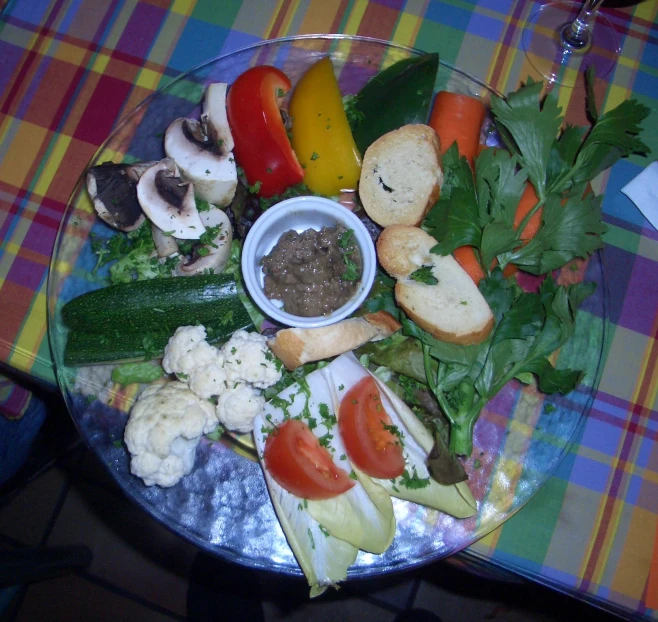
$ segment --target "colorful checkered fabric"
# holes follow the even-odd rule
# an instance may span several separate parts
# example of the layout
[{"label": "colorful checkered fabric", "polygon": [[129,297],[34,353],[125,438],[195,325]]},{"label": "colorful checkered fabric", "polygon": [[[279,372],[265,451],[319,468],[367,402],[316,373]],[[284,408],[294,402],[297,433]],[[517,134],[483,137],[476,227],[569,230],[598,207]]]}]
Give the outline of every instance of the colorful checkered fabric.
[{"label": "colorful checkered fabric", "polygon": [[[506,92],[534,72],[520,49],[520,34],[526,20],[541,4],[520,0],[221,0],[10,0],[4,3],[0,20],[0,363],[46,381],[55,382],[46,333],[46,278],[55,235],[70,194],[89,160],[120,119],[154,90],[200,62],[260,40],[296,34],[334,32],[371,36],[441,53],[442,59]],[[649,578],[658,527],[658,236],[620,189],[648,163],[638,157],[617,164],[598,179],[594,189],[607,192],[603,207],[609,228],[604,256],[609,288],[609,334],[606,363],[592,411],[569,455],[549,482],[522,511],[467,551],[473,555],[614,610],[658,620],[658,578]],[[648,0],[626,9],[604,9],[622,41],[622,52],[613,72],[596,86],[597,99],[606,110],[632,95],[653,109],[644,140],[658,154],[658,29],[655,25],[658,3]],[[571,122],[582,123],[585,113],[581,90],[561,89],[558,97]]]}]

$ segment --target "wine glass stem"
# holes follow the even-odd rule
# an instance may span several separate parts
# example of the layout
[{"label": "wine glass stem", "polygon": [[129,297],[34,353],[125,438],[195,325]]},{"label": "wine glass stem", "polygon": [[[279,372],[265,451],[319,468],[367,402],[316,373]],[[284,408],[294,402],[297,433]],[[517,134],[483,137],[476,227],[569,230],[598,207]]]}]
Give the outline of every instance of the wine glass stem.
[{"label": "wine glass stem", "polygon": [[603,0],[585,0],[577,16],[572,22],[565,24],[562,28],[560,33],[561,41],[564,47],[575,52],[584,52],[592,45],[592,27],[596,14],[597,9],[601,5]]}]

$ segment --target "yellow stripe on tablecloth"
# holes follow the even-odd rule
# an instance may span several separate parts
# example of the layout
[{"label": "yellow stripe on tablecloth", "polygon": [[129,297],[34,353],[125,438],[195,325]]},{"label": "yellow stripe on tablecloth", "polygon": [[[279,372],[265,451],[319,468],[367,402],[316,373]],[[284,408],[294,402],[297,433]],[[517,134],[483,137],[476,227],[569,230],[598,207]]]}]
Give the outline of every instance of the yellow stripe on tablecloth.
[{"label": "yellow stripe on tablecloth", "polygon": [[393,41],[402,45],[413,46],[423,20],[419,17],[410,13],[402,12],[399,18],[398,23],[393,35]]},{"label": "yellow stripe on tablecloth", "polygon": [[601,112],[606,112],[616,107],[624,101],[628,99],[632,93],[629,89],[613,84],[610,86]]},{"label": "yellow stripe on tablecloth", "polygon": [[14,367],[26,372],[30,371],[37,357],[37,353],[45,335],[47,322],[46,315],[46,297],[45,293],[46,283],[45,279],[40,290],[34,297],[26,318],[23,323],[14,344],[14,350],[8,360],[9,364]]},{"label": "yellow stripe on tablecloth", "polygon": [[646,2],[644,3],[640,2],[635,8],[633,12],[635,18],[636,17],[645,20],[650,24],[654,23],[655,18],[658,13],[658,3],[653,2]]},{"label": "yellow stripe on tablecloth", "polygon": [[264,38],[267,39],[272,38],[272,31],[276,22],[279,12],[283,5],[283,0],[278,0],[275,8],[272,10],[270,19],[265,29],[264,34]]},{"label": "yellow stripe on tablecloth", "polygon": [[82,66],[86,55],[89,51],[87,49],[64,41],[60,41],[53,54],[53,57],[59,60],[78,66]]},{"label": "yellow stripe on tablecloth", "polygon": [[353,35],[357,35],[360,24],[368,5],[367,0],[356,0],[354,4],[344,28],[344,34]]},{"label": "yellow stripe on tablecloth", "polygon": [[21,187],[25,185],[25,181],[37,158],[42,144],[46,137],[48,130],[23,120],[11,140],[0,168],[0,180],[15,187]]},{"label": "yellow stripe on tablecloth", "polygon": [[191,14],[196,3],[196,0],[174,0],[174,1],[169,11],[172,12],[187,16],[191,15]]},{"label": "yellow stripe on tablecloth", "polygon": [[[340,8],[340,0],[311,0],[299,28],[299,34],[305,34],[330,32],[331,28]],[[289,29],[289,24],[285,27]]]},{"label": "yellow stripe on tablecloth", "polygon": [[57,139],[46,164],[39,176],[33,191],[36,194],[45,197],[52,182],[55,176],[60,169],[65,156],[69,148],[72,138],[66,135],[60,134]]},{"label": "yellow stripe on tablecloth", "polygon": [[[617,492],[608,523],[605,527],[606,536],[616,533],[625,506],[626,490],[631,479],[628,466],[635,464],[643,440],[637,435],[632,442],[631,448],[623,466],[625,473],[620,485],[621,490]],[[601,498],[592,530],[579,571],[578,576],[585,577],[597,538],[597,533],[601,530],[603,517],[609,500],[608,492],[611,484],[620,465],[616,461],[611,464],[610,475]],[[595,567],[590,580],[595,583],[600,583],[605,572],[613,545],[616,540],[612,537],[606,537],[600,551],[598,551]],[[644,380],[644,373],[640,373],[629,402],[633,404],[640,404],[639,396]],[[643,354],[640,369],[646,372],[653,347],[653,340],[649,340]],[[630,433],[626,428],[620,438],[615,456],[620,456],[624,445]],[[650,389],[649,393],[655,396],[656,386],[656,380],[652,378],[650,382]],[[630,412],[626,415],[630,417]]]},{"label": "yellow stripe on tablecloth", "polygon": [[610,586],[611,589],[637,600],[638,602],[642,600],[642,595],[650,572],[653,551],[646,539],[647,534],[656,532],[658,525],[658,516],[652,512],[640,507],[634,507],[631,519]]},{"label": "yellow stripe on tablecloth", "polygon": [[108,65],[110,60],[109,56],[105,54],[100,53],[96,55],[90,68],[92,72],[93,71],[100,74],[104,73]]},{"label": "yellow stripe on tablecloth", "polygon": [[280,16],[281,11],[283,10],[284,2],[285,1],[281,0],[277,5],[268,24],[266,31],[266,38],[279,38],[287,35],[296,11],[299,6],[299,0],[292,0],[283,14],[280,26],[275,30],[275,25]]},{"label": "yellow stripe on tablecloth", "polygon": [[136,84],[141,87],[152,90],[156,89],[163,74],[146,68],[142,68],[139,73],[136,80]]}]

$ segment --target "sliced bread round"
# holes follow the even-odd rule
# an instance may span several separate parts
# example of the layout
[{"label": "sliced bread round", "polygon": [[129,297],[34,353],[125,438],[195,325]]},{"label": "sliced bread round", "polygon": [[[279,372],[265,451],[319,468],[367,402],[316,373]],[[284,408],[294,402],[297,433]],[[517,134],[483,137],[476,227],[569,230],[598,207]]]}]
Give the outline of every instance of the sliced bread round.
[{"label": "sliced bread round", "polygon": [[418,225],[428,211],[438,199],[443,178],[439,140],[434,130],[426,125],[414,124],[407,125],[383,135],[368,148],[364,156],[359,186],[359,196],[364,207],[370,218],[382,226],[395,224]]},{"label": "sliced bread round", "polygon": [[[383,268],[398,281],[395,287],[396,302],[415,323],[438,339],[448,342],[464,345],[480,343],[487,337],[494,325],[494,318],[488,304],[471,278],[451,255],[443,256],[430,253],[430,249],[436,244],[436,240],[420,228],[398,225],[385,228],[377,243],[378,258]],[[412,279],[411,274],[423,267],[429,267],[437,283],[429,284]]]}]

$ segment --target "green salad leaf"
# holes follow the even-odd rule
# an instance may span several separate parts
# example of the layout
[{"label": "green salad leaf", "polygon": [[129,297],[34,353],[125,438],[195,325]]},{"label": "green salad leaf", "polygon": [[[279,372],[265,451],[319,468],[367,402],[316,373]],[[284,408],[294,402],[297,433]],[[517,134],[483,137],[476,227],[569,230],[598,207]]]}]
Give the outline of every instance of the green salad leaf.
[{"label": "green salad leaf", "polygon": [[576,312],[582,301],[594,291],[595,283],[582,283],[566,287],[558,286],[548,275],[537,294],[524,292],[504,278],[501,269],[497,269],[481,283],[481,290],[494,312],[496,324],[487,340],[476,346],[457,346],[440,342],[409,320],[403,321],[403,333],[419,339],[423,348],[427,382],[451,424],[450,439],[450,451],[460,455],[470,455],[472,448],[472,433],[475,422],[485,404],[512,379],[529,373],[535,376],[541,391],[548,394],[557,392],[566,393],[572,390],[582,378],[582,371],[567,369],[556,369],[548,358],[567,341],[574,332]]}]

